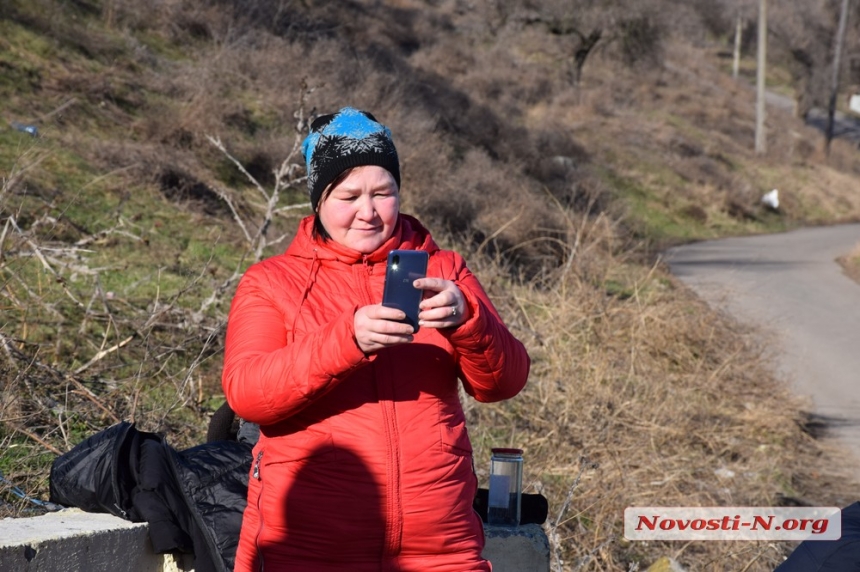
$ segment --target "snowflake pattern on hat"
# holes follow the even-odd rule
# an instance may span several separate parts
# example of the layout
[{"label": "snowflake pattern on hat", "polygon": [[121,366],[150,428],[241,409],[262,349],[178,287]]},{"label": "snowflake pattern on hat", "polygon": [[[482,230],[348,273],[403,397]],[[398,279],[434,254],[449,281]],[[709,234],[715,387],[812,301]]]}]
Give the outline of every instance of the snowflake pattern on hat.
[{"label": "snowflake pattern on hat", "polygon": [[397,153],[389,129],[377,121],[371,114],[347,106],[334,114],[321,116],[312,123],[310,132],[303,142],[302,149],[306,163],[309,194],[315,211],[324,189],[346,169],[364,165],[376,165],[387,169],[393,176],[399,188],[400,184],[399,163]]}]

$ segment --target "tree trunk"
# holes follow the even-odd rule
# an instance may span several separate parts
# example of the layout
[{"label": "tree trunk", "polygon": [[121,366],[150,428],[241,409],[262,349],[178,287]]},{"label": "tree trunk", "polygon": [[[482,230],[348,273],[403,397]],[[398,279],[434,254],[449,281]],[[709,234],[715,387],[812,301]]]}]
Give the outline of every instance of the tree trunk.
[{"label": "tree trunk", "polygon": [[587,58],[599,41],[602,36],[602,29],[595,29],[587,37],[580,35],[580,43],[574,54],[575,73],[574,78],[574,83],[577,87],[581,81],[582,69]]}]

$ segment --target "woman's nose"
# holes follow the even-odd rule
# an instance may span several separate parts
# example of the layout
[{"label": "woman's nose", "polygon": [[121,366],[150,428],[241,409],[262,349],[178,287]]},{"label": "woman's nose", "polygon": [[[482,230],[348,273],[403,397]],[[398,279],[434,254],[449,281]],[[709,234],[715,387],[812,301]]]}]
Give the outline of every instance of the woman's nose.
[{"label": "woman's nose", "polygon": [[375,215],[375,208],[372,201],[370,197],[364,196],[359,200],[358,211],[358,216],[364,220],[368,220],[372,219]]}]

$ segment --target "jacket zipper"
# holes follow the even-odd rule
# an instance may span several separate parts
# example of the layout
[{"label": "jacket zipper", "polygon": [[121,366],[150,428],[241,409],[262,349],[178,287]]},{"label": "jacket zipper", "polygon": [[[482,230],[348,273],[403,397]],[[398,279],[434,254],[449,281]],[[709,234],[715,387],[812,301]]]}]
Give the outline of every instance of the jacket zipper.
[{"label": "jacket zipper", "polygon": [[[113,498],[120,502],[113,502],[114,506],[125,520],[131,520],[127,512],[120,506],[121,499],[119,492],[121,489],[119,481],[118,467],[119,463],[111,463],[111,485],[113,494]],[[125,422],[122,428],[120,434],[115,441],[113,453],[113,458],[119,458],[121,447],[129,432],[135,428],[133,423]]]},{"label": "jacket zipper", "polygon": [[256,504],[257,512],[259,520],[259,524],[255,539],[255,544],[257,556],[257,560],[259,564],[258,572],[264,572],[264,560],[262,552],[260,548],[260,538],[264,528],[264,520],[263,513],[261,509],[261,503],[263,495],[263,484],[260,474],[260,467],[264,451],[259,451],[255,460],[253,471],[253,478],[261,482],[261,487]]},{"label": "jacket zipper", "polygon": [[[401,494],[400,481],[400,460],[396,442],[397,425],[393,399],[390,393],[391,388],[387,388],[380,395],[380,404],[383,421],[387,453],[389,477],[386,523],[385,538],[385,558],[396,558],[401,548],[402,519],[400,498]],[[366,303],[372,304],[377,302],[373,297],[370,283],[370,279],[374,272],[374,264],[369,264],[368,256],[364,255],[363,260],[364,273],[361,280],[364,289]],[[382,361],[377,361],[374,367],[380,367]],[[388,383],[387,376],[383,383]]]},{"label": "jacket zipper", "polygon": [[[400,458],[397,446],[396,425],[396,414],[394,410],[394,402],[390,395],[384,399],[380,399],[380,404],[382,412],[388,463],[387,509],[387,519],[385,535],[386,551],[386,556],[392,558],[398,556],[401,548],[402,520],[400,470]],[[388,383],[386,379],[383,383]]]},{"label": "jacket zipper", "polygon": [[259,451],[256,459],[253,471],[253,478],[256,480],[260,480],[260,463],[263,455],[263,451]]},{"label": "jacket zipper", "polygon": [[[203,537],[215,567],[218,572],[227,572],[226,567],[220,552],[214,541],[208,528],[203,521],[201,516],[184,489],[182,489],[181,497],[195,524]],[[179,471],[176,465],[176,461],[174,457],[171,453],[171,448],[165,439],[160,443],[167,453],[168,464],[171,472],[172,480],[177,483],[181,482],[179,478]]]}]

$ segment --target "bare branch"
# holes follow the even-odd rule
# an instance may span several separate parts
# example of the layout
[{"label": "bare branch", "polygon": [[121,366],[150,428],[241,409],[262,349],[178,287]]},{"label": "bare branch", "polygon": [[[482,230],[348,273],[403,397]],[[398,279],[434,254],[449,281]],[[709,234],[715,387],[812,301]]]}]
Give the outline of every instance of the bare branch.
[{"label": "bare branch", "polygon": [[7,425],[15,431],[20,433],[31,439],[57,455],[62,455],[62,451],[61,451],[34,433],[27,430],[12,423],[7,423]]},{"label": "bare branch", "polygon": [[11,225],[11,220],[7,218],[6,222],[3,229],[2,234],[0,234],[0,262],[2,262],[4,254],[3,247],[9,229]]},{"label": "bare branch", "polygon": [[133,334],[112,347],[105,350],[100,351],[90,360],[85,364],[74,370],[73,374],[78,375],[87,369],[92,365],[102,359],[106,356],[118,350],[128,344],[134,337]]},{"label": "bare branch", "polygon": [[241,162],[236,159],[233,155],[229,153],[219,138],[206,135],[207,140],[211,143],[225,155],[239,169],[267,200],[271,199],[269,195],[255,177],[249,173]]},{"label": "bare branch", "polygon": [[249,243],[254,242],[245,224],[227,193],[218,187],[215,187],[215,190],[222,199],[226,202],[232,213],[235,221],[236,221]]},{"label": "bare branch", "polygon": [[14,229],[22,236],[24,240],[33,250],[33,252],[42,264],[45,269],[52,274],[60,285],[67,296],[80,307],[84,307],[84,304],[81,302],[70,292],[65,283],[65,279],[58,273],[53,268],[42,253],[40,247],[33,242],[30,238],[26,236],[18,226],[13,217],[8,217]]},{"label": "bare branch", "polygon": [[100,240],[114,234],[126,237],[138,242],[143,241],[143,238],[128,231],[122,230],[126,224],[123,218],[120,217],[117,224],[113,228],[103,230],[81,239],[76,242],[74,246],[84,246]]}]

